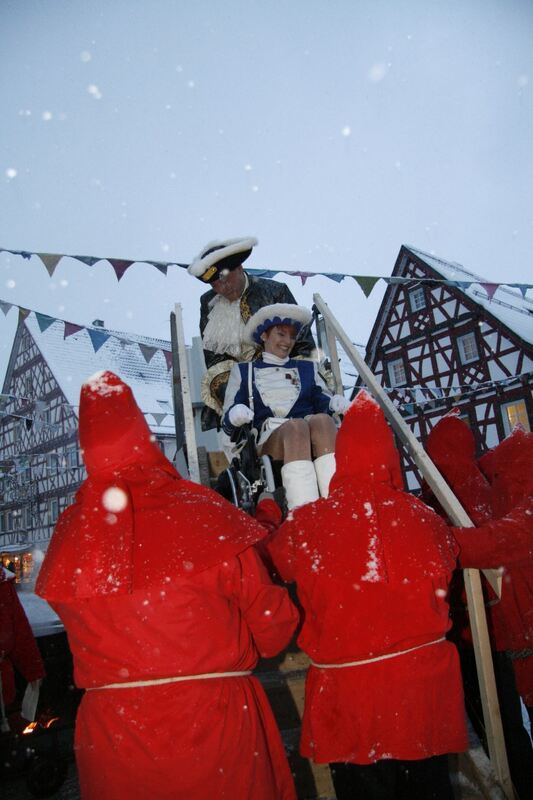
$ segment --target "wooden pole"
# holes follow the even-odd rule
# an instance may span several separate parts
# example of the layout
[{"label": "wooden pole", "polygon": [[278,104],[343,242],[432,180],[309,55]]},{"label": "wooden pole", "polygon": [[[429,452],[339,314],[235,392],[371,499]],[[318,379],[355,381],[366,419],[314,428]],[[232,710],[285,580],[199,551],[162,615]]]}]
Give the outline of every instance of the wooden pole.
[{"label": "wooden pole", "polygon": [[[462,527],[473,527],[473,523],[384,390],[320,295],[314,294],[314,302],[327,324],[338,338],[362,379],[382,409],[395,432],[408,449],[412,458],[432,491],[454,525]],[[466,568],[464,575],[477,669],[490,757],[497,777],[507,797],[511,800],[514,796],[507,758],[497,694],[479,571]],[[493,571],[485,571],[493,584],[496,576]]]},{"label": "wooden pole", "polygon": [[170,318],[171,345],[172,361],[172,384],[174,412],[176,443],[176,451],[178,452],[184,447],[185,441],[185,430],[182,391],[182,386],[176,326],[176,315],[171,311]]},{"label": "wooden pole", "polygon": [[174,313],[174,331],[177,350],[181,388],[181,396],[187,453],[187,459],[190,479],[195,482],[200,483],[200,469],[196,441],[190,384],[182,318],[182,306],[176,303]]}]

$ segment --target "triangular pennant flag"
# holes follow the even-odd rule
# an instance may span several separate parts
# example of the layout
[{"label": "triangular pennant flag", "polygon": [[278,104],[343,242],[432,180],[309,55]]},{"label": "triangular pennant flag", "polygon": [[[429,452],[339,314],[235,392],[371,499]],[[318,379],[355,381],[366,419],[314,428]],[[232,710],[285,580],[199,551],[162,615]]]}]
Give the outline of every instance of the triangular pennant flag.
[{"label": "triangular pennant flag", "polygon": [[101,348],[110,337],[110,334],[104,332],[100,330],[98,330],[87,328],[87,331],[91,340],[95,354]]},{"label": "triangular pennant flag", "polygon": [[115,272],[118,281],[120,281],[126,271],[134,262],[129,260],[115,259],[107,259],[112,266]]},{"label": "triangular pennant flag", "polygon": [[167,371],[169,371],[172,367],[172,351],[164,350],[162,350],[163,354],[164,355],[167,367]]},{"label": "triangular pennant flag", "polygon": [[166,418],[167,414],[150,412],[155,421],[157,426],[161,426],[163,420]]},{"label": "triangular pennant flag", "polygon": [[30,314],[30,310],[19,306],[19,315],[18,322],[19,324],[25,320],[28,316]]},{"label": "triangular pennant flag", "polygon": [[41,332],[43,332],[54,323],[56,319],[47,315],[35,311],[35,315]]},{"label": "triangular pennant flag", "polygon": [[368,299],[375,285],[380,279],[379,277],[369,276],[353,276],[356,281]]},{"label": "triangular pennant flag", "polygon": [[519,289],[521,293],[523,298],[525,298],[528,290],[528,288],[532,288],[526,284],[511,284],[515,287]]},{"label": "triangular pennant flag", "polygon": [[40,258],[48,272],[49,276],[52,277],[56,267],[62,257],[62,254],[37,253],[38,257]]},{"label": "triangular pennant flag", "polygon": [[91,266],[104,259],[101,257],[83,256],[77,255],[71,257],[83,263],[88,266]]},{"label": "triangular pennant flag", "polygon": [[268,270],[250,269],[246,269],[247,273],[253,274],[254,276],[264,278],[273,278],[282,271],[278,270]]},{"label": "triangular pennant flag", "polygon": [[499,287],[499,283],[481,283],[482,288],[484,288],[487,293],[489,300],[492,300],[493,296],[495,292]]},{"label": "triangular pennant flag", "polygon": [[465,290],[470,288],[472,284],[472,282],[464,281],[446,281],[446,284],[449,285]]},{"label": "triangular pennant flag", "polygon": [[319,273],[322,275],[338,283],[342,282],[342,281],[346,276],[342,274],[338,273]]},{"label": "triangular pennant flag", "polygon": [[13,304],[2,301],[0,301],[0,307],[5,315],[7,315],[7,314],[12,307],[12,305]]},{"label": "triangular pennant flag", "polygon": [[139,347],[144,357],[146,362],[149,363],[157,351],[157,348],[144,345],[139,343]]},{"label": "triangular pennant flag", "polygon": [[168,267],[168,263],[164,262],[152,261],[145,261],[144,263],[150,264],[151,265],[155,267],[166,276],[167,274]]},{"label": "triangular pennant flag", "polygon": [[293,271],[285,273],[294,276],[300,277],[302,285],[305,285],[306,282],[309,277],[314,277],[315,273],[306,272],[298,271]]},{"label": "triangular pennant flag", "polygon": [[64,324],[64,339],[65,339],[74,334],[82,330],[84,330],[84,326],[65,321]]}]

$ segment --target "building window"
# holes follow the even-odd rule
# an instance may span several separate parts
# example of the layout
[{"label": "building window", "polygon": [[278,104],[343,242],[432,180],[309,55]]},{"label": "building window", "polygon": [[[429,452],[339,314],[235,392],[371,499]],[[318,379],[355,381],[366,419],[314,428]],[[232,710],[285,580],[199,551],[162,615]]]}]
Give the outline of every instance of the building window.
[{"label": "building window", "polygon": [[58,470],[59,462],[59,455],[56,453],[48,453],[46,456],[46,461],[47,473],[48,475],[57,474]]},{"label": "building window", "polygon": [[388,372],[390,384],[391,387],[401,386],[406,384],[407,378],[403,359],[400,358],[388,363]]},{"label": "building window", "polygon": [[59,505],[58,498],[52,498],[49,503],[48,516],[48,523],[53,524],[57,521],[59,514]]},{"label": "building window", "polygon": [[518,400],[502,406],[502,412],[504,427],[506,435],[510,434],[516,425],[520,424],[526,431],[530,431],[530,427],[525,400]]},{"label": "building window", "polygon": [[476,333],[472,332],[471,333],[458,337],[457,342],[459,353],[461,364],[467,364],[478,360],[479,354],[475,334]]},{"label": "building window", "polygon": [[412,311],[417,311],[422,309],[426,307],[426,302],[425,295],[423,287],[417,287],[416,289],[409,291],[409,298],[410,306]]},{"label": "building window", "polygon": [[66,465],[70,468],[74,468],[78,466],[78,453],[76,445],[71,445],[66,448],[66,454],[65,452],[66,460]]}]

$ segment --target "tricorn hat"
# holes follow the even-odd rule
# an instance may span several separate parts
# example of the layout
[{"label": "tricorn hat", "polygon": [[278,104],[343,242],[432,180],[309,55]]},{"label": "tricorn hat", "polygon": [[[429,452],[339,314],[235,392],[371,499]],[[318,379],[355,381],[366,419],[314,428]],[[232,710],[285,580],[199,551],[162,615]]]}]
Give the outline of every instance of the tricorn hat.
[{"label": "tricorn hat", "polygon": [[310,310],[302,306],[286,303],[278,303],[262,307],[250,318],[246,324],[243,337],[245,341],[256,344],[261,344],[261,334],[276,325],[290,325],[295,327],[297,334],[302,326],[308,325],[312,318],[312,314]]},{"label": "tricorn hat", "polygon": [[254,246],[258,244],[257,238],[252,237],[236,238],[210,242],[188,267],[188,272],[205,283],[211,283],[220,277],[220,273],[224,270],[230,271],[241,265],[250,255]]}]

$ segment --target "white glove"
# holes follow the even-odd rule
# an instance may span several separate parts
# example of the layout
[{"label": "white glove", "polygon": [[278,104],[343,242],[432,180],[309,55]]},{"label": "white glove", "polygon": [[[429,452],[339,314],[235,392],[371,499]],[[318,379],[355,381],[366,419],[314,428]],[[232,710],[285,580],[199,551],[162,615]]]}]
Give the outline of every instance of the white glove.
[{"label": "white glove", "polygon": [[228,417],[230,423],[235,427],[240,427],[252,421],[254,416],[253,413],[249,407],[243,404],[237,404],[229,410]]},{"label": "white glove", "polygon": [[336,414],[344,414],[352,403],[342,395],[338,394],[334,394],[330,401],[329,407],[332,412]]}]

